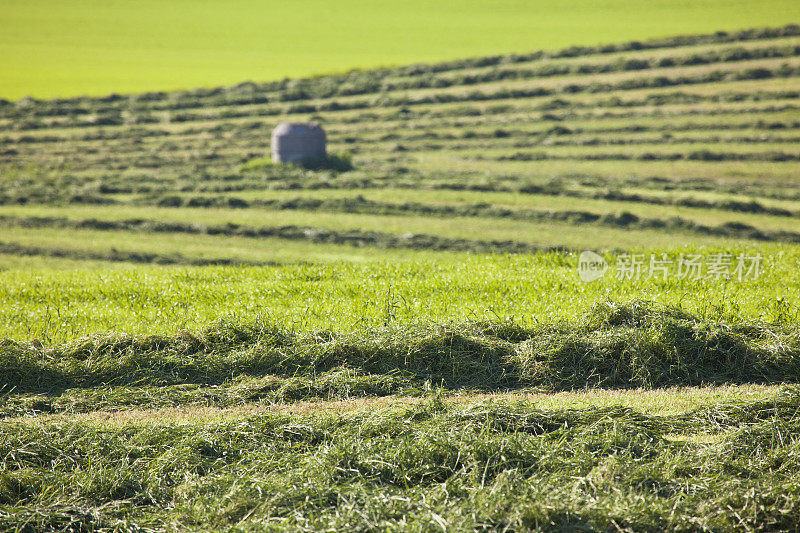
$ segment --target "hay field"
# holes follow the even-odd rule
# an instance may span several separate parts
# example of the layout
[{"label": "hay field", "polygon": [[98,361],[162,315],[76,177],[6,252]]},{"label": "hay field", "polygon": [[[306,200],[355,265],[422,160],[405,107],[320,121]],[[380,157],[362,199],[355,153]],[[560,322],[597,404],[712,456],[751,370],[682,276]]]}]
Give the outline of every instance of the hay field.
[{"label": "hay field", "polygon": [[[800,257],[800,27],[784,26],[426,64],[221,88],[0,103],[0,529],[15,531],[257,530],[454,531],[796,531],[800,512],[800,282],[796,272]],[[328,133],[331,149],[350,170],[271,165],[268,159],[270,130],[283,120],[320,122]],[[579,277],[579,256],[592,249],[609,265],[604,277],[586,283]],[[703,270],[680,273],[694,256]],[[624,266],[639,256],[638,270]]]}]

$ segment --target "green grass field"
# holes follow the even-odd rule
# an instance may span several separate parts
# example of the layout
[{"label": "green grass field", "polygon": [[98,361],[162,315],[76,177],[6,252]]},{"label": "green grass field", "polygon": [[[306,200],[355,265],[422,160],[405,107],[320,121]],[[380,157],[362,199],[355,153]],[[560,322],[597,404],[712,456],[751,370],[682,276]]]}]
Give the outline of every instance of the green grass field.
[{"label": "green grass field", "polygon": [[[800,260],[800,27],[786,26],[458,60],[313,78],[171,92],[0,103],[0,531],[797,531],[800,512],[800,285],[796,271]],[[269,163],[269,133],[285,121],[317,121],[326,129],[330,151],[353,162],[352,170],[313,169]],[[763,16],[793,18],[793,8],[693,7],[691,25],[666,3],[628,14],[629,28],[660,35],[673,23],[684,33],[727,24],[753,26]],[[616,3],[592,3],[603,14],[582,37],[589,44],[623,39],[604,26],[620,8]],[[600,253],[610,268],[600,280],[580,281],[578,260],[584,249]],[[552,21],[544,48],[580,43]],[[517,11],[497,9],[487,28],[508,17],[527,25]],[[632,254],[641,254],[640,276],[623,268]],[[572,20],[556,8],[536,21]],[[693,256],[704,270],[678,276]],[[759,272],[736,269],[759,257]],[[661,26],[642,24],[640,18],[661,17]]]},{"label": "green grass field", "polygon": [[606,279],[586,285],[577,278],[577,259],[553,255],[478,257],[447,253],[410,253],[404,256],[393,251],[374,257],[354,257],[343,264],[344,250],[327,261],[319,255],[328,249],[316,250],[306,245],[304,260],[316,260],[315,264],[262,267],[127,267],[110,270],[72,270],[81,263],[65,265],[66,270],[42,269],[47,263],[38,258],[25,261],[0,274],[2,336],[51,344],[77,340],[90,332],[115,332],[174,334],[185,328],[196,329],[220,319],[254,317],[302,331],[323,329],[349,331],[394,324],[442,323],[475,320],[511,320],[525,325],[581,320],[596,301],[641,299],[665,305],[677,305],[704,316],[735,321],[758,320],[788,324],[797,319],[798,286],[786,284],[799,258],[776,247],[760,248],[767,259],[763,275],[757,280],[734,281],[649,279],[618,281],[611,272]]},{"label": "green grass field", "polygon": [[453,2],[369,2],[363,0],[340,2],[334,6],[321,0],[234,2],[153,1],[97,3],[84,0],[71,2],[3,0],[0,4],[0,58],[0,97],[14,99],[26,96],[46,98],[221,86],[249,80],[261,81],[423,61],[436,61],[479,55],[518,52],[637,39],[800,22],[800,8],[794,0],[751,0],[690,2],[659,0],[642,4],[628,0],[575,0],[565,3],[524,0]]}]

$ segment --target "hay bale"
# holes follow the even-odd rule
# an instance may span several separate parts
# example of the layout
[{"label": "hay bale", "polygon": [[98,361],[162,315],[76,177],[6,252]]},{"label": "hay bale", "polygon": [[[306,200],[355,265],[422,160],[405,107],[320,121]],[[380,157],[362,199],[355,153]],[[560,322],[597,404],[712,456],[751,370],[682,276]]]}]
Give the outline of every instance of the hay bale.
[{"label": "hay bale", "polygon": [[326,136],[324,131],[317,123],[295,123],[283,122],[272,131],[271,142],[272,161],[286,163],[326,157]]}]

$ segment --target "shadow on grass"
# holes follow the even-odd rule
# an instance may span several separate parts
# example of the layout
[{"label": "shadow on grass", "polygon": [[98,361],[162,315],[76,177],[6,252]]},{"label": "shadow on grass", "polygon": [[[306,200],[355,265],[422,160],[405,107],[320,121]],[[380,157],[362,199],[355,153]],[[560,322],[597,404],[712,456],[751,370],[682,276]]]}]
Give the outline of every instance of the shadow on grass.
[{"label": "shadow on grass", "polygon": [[590,387],[623,388],[631,387],[648,388],[729,383],[776,383],[800,381],[800,340],[796,331],[783,326],[760,323],[733,325],[705,320],[676,309],[657,307],[645,301],[620,304],[605,302],[596,305],[581,324],[551,324],[527,329],[512,323],[471,323],[456,325],[423,325],[363,331],[351,334],[324,332],[297,334],[266,323],[218,322],[199,332],[184,331],[169,337],[107,334],[88,337],[46,349],[7,340],[0,342],[0,387],[22,393],[102,386],[136,385],[159,386],[181,384],[219,385],[241,376],[270,376],[300,379],[342,370],[345,381],[400,372],[410,386],[430,385],[447,389],[501,390],[535,386],[551,390],[569,390]]}]

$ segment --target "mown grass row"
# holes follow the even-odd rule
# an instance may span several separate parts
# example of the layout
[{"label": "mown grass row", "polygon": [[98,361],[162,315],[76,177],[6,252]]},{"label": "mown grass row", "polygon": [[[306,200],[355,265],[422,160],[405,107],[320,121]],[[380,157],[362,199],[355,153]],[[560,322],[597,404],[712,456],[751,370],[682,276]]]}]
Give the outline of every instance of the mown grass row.
[{"label": "mown grass row", "polygon": [[222,409],[308,401],[361,400],[371,398],[418,398],[430,392],[433,386],[418,379],[413,374],[397,371],[384,374],[368,374],[356,369],[340,368],[314,375],[282,376],[271,375],[259,376],[237,376],[221,384],[187,383],[167,385],[140,384],[67,389],[57,394],[37,392],[20,393],[10,392],[5,394],[0,409],[0,419],[41,415],[63,414],[67,415],[92,413],[98,411],[114,412],[122,410],[143,409],[212,407]]},{"label": "mown grass row", "polygon": [[[425,152],[446,147],[475,150],[507,146],[516,147],[542,146],[538,157],[558,158],[563,156],[547,148],[547,144],[598,146],[597,142],[578,139],[574,136],[611,134],[620,146],[631,144],[628,139],[632,134],[637,141],[643,133],[669,134],[650,141],[654,149],[644,161],[672,160],[723,161],[753,158],[774,161],[791,161],[796,154],[791,153],[790,138],[775,137],[775,130],[795,130],[798,122],[785,112],[770,118],[763,114],[741,121],[740,115],[730,114],[730,120],[709,122],[704,120],[632,122],[618,119],[610,123],[568,122],[547,122],[523,129],[503,127],[468,128],[457,135],[449,128],[443,131],[416,128],[410,132],[400,130],[386,131],[374,138],[364,132],[354,136],[345,134],[335,145],[354,152],[363,153],[372,158],[400,151]],[[265,137],[256,131],[243,136],[216,134],[212,140],[201,137],[186,139],[173,138],[158,142],[140,142],[134,138],[115,147],[112,155],[103,143],[81,147],[70,144],[48,143],[33,151],[23,145],[5,149],[3,159],[11,165],[25,161],[30,165],[53,167],[68,165],[72,172],[158,168],[163,172],[189,172],[191,165],[205,169],[229,168],[266,151]],[[686,149],[686,154],[662,153],[659,147],[674,144],[676,132],[702,131],[714,142],[719,141],[709,134],[725,131],[752,130],[750,137],[764,145],[764,138],[754,136],[760,130],[780,143],[766,147],[757,154],[735,153],[717,148],[714,152],[704,148],[703,144]],[[609,154],[590,154],[603,159],[638,159],[642,154],[616,151]]]},{"label": "mown grass row", "polygon": [[[608,98],[594,98],[590,100],[562,97],[535,103],[509,101],[505,103],[486,106],[464,106],[442,105],[410,109],[402,108],[393,111],[375,110],[371,112],[351,113],[337,113],[335,117],[325,115],[318,117],[326,121],[335,118],[328,130],[335,134],[339,128],[354,124],[367,131],[401,120],[426,118],[437,119],[437,125],[444,126],[458,124],[471,117],[503,117],[509,114],[539,112],[550,113],[551,118],[562,120],[566,117],[581,117],[575,110],[590,109],[595,110],[594,118],[598,109],[611,109],[598,116],[629,118],[656,116],[675,116],[685,111],[664,111],[659,108],[680,105],[717,104],[715,108],[691,109],[693,115],[712,116],[731,112],[718,104],[748,102],[784,102],[780,105],[752,106],[738,110],[754,113],[792,110],[795,106],[790,102],[800,97],[799,91],[774,91],[753,90],[746,92],[736,92],[724,91],[712,94],[693,94],[680,91],[650,94],[637,98],[615,96]],[[110,126],[89,131],[78,130],[68,135],[55,135],[51,132],[17,134],[0,138],[0,144],[17,143],[21,144],[66,141],[95,141],[125,138],[134,139],[175,135],[174,125],[171,129],[157,128],[139,123],[116,127]],[[269,127],[271,123],[258,120],[221,120],[205,127],[192,126],[180,129],[178,133],[185,135],[233,131],[243,134]],[[655,108],[650,111],[635,108]],[[616,109],[628,110],[622,113]]]},{"label": "mown grass row", "polygon": [[[395,249],[400,248],[426,250],[466,251],[482,253],[528,253],[544,251],[566,251],[566,246],[541,246],[521,241],[505,240],[489,240],[456,238],[433,234],[415,233],[398,234],[376,231],[354,229],[340,230],[323,227],[288,225],[280,226],[253,226],[231,223],[212,225],[155,220],[134,219],[122,220],[102,220],[94,219],[78,220],[50,217],[32,217],[16,219],[5,217],[0,222],[9,226],[63,228],[150,233],[182,233],[196,235],[229,236],[255,238],[276,238],[286,240],[330,244],[373,247]],[[178,255],[160,254],[131,254],[119,253],[119,260],[128,260],[138,262],[152,262],[194,264],[192,259],[182,258]],[[26,251],[25,247],[6,242],[4,246],[5,253],[20,253],[39,256],[34,247]],[[203,264],[227,264],[238,263],[235,259],[215,259]],[[66,255],[54,251],[45,253],[58,257]]]},{"label": "mown grass row", "polygon": [[610,153],[595,153],[560,155],[543,152],[518,152],[511,155],[496,156],[498,160],[519,161],[566,160],[579,159],[594,161],[601,161],[605,160],[620,161],[638,160],[643,161],[656,161],[660,160],[671,161],[683,160],[712,162],[721,161],[750,161],[787,162],[800,161],[800,154],[781,152],[739,153],[729,152],[716,152],[708,150],[697,150],[686,153],[682,152],[664,153],[648,152],[640,154]]},{"label": "mown grass row", "polygon": [[[357,110],[366,107],[388,107],[407,104],[419,105],[477,100],[495,100],[513,97],[513,90],[525,91],[517,94],[535,97],[582,93],[601,94],[616,91],[626,91],[725,82],[757,81],[787,79],[794,77],[796,70],[795,61],[762,60],[745,62],[741,65],[721,63],[715,71],[706,66],[669,69],[652,69],[660,75],[646,77],[647,70],[631,73],[580,76],[540,80],[537,85],[525,80],[517,82],[496,82],[436,89],[422,89],[411,91],[395,91],[364,97],[346,97],[310,99],[293,103],[253,108],[249,112],[263,112],[267,114]],[[247,111],[243,109],[230,109],[217,112],[230,118]],[[190,117],[197,116],[195,111],[170,112],[169,117],[178,116]]]},{"label": "mown grass row", "polygon": [[[508,207],[483,203],[434,204],[411,201],[401,203],[370,200],[359,195],[345,198],[317,198],[300,196],[292,198],[247,201],[236,197],[205,196],[195,197],[165,196],[154,202],[136,202],[162,207],[215,208],[258,208],[270,211],[324,212],[381,216],[433,217],[443,219],[461,217],[524,221],[566,223],[581,228],[587,225],[598,225],[613,228],[644,230],[661,230],[669,232],[782,243],[800,243],[800,233],[791,229],[764,229],[739,220],[731,220],[715,225],[676,215],[662,218],[637,215],[627,211],[598,212],[581,209],[568,209]],[[26,216],[0,215],[0,226],[28,228],[68,228],[110,231],[127,231],[161,233],[182,233],[283,239],[389,248],[405,248],[486,252],[530,252],[539,248],[524,245],[524,238],[518,242],[491,240],[449,238],[444,235],[412,233],[397,235],[387,232],[348,229],[340,230],[310,225],[259,226],[230,222],[224,224],[194,223],[142,218],[107,220],[95,218],[68,218],[53,216]],[[756,202],[716,201],[732,212],[778,215],[784,217],[796,216],[793,212],[780,208],[767,208]],[[673,205],[707,208],[715,203],[684,198]],[[658,205],[667,205],[667,201],[659,199]]]},{"label": "mown grass row", "polygon": [[[492,205],[490,202],[470,203],[466,199],[449,205],[443,204],[440,197],[436,197],[437,203],[410,201],[400,204],[367,199],[361,194],[346,197],[310,196],[289,196],[293,191],[287,191],[281,197],[269,199],[243,198],[239,196],[207,194],[201,195],[142,195],[131,200],[132,204],[145,206],[237,209],[260,208],[283,210],[306,209],[336,210],[377,214],[413,214],[439,216],[478,216],[529,219],[548,216],[538,211]],[[546,186],[528,186],[518,192],[523,195],[547,197],[554,196],[581,199],[615,201],[633,205],[641,203],[654,205],[684,207],[698,209],[750,214],[762,214],[777,217],[800,217],[800,211],[773,205],[766,205],[759,200],[709,199],[682,195],[666,196],[656,196],[635,192],[626,192],[615,190],[588,190],[566,189],[558,182],[554,181]],[[575,221],[594,222],[601,216],[575,209],[574,213],[587,213]],[[570,218],[566,215],[553,214],[555,218]],[[498,192],[483,190],[484,194]],[[77,198],[70,203],[81,203]],[[368,192],[374,193],[382,189],[375,189]],[[107,203],[117,203],[109,198]],[[524,205],[524,199],[518,203]],[[501,203],[502,199],[494,198]],[[655,227],[662,225],[656,222]]]},{"label": "mown grass row", "polygon": [[[637,122],[629,125],[619,126],[620,119],[669,119],[674,132],[694,131],[771,130],[762,133],[776,137],[776,130],[796,130],[799,126],[788,113],[799,109],[794,103],[775,106],[713,110],[707,109],[683,108],[668,111],[602,112],[580,113],[573,111],[545,112],[538,116],[525,116],[526,125],[525,129],[508,127],[507,115],[499,115],[498,120],[490,121],[482,115],[480,120],[465,120],[463,116],[450,121],[432,120],[427,123],[419,122],[409,132],[402,128],[402,122],[413,118],[417,120],[428,118],[427,114],[392,121],[384,120],[358,129],[358,136],[353,136],[352,128],[344,122],[333,123],[327,128],[331,142],[352,144],[358,139],[374,141],[401,140],[407,141],[426,140],[452,140],[475,139],[487,140],[525,136],[562,136],[613,133],[620,142],[625,140],[625,134],[634,134],[663,129],[667,125]],[[112,130],[97,130],[91,134],[70,136],[36,135],[22,135],[0,138],[0,143],[15,146],[3,149],[2,155],[9,156],[32,145],[58,153],[64,147],[53,143],[66,142],[79,143],[89,149],[105,141],[146,141],[149,145],[168,135],[172,138],[160,140],[166,150],[185,149],[202,140],[198,135],[202,133],[219,134],[233,131],[238,135],[227,142],[251,141],[261,137],[263,131],[274,125],[263,121],[249,121],[245,123],[221,122],[204,130],[172,132],[162,129],[128,128]],[[725,120],[716,122],[696,121],[675,124],[673,119],[681,117],[709,117],[722,115]],[[120,145],[127,151],[145,150],[148,145],[137,142]],[[737,120],[744,114],[758,116],[757,120],[745,121]],[[610,126],[597,121],[615,120]],[[656,141],[668,143],[672,139],[664,138]],[[743,138],[749,131],[742,131]]]},{"label": "mown grass row", "polygon": [[[747,162],[793,163],[797,161],[793,133],[800,123],[788,121],[769,122],[762,120],[726,124],[676,123],[631,123],[600,128],[588,128],[551,124],[522,129],[504,127],[465,129],[460,133],[428,131],[405,133],[386,133],[370,139],[347,136],[331,146],[333,152],[345,152],[344,157],[354,154],[358,160],[355,167],[372,174],[383,174],[392,170],[391,162],[403,160],[409,165],[431,153],[445,151],[481,160],[526,161],[592,160],[642,162],[642,174],[650,163],[681,161],[706,163]],[[245,138],[218,138],[211,142],[206,139],[176,140],[107,146],[51,145],[41,149],[34,145],[0,150],[0,156],[8,169],[38,169],[81,176],[104,173],[109,181],[119,179],[112,174],[129,174],[133,172],[158,172],[162,182],[168,184],[176,175],[186,180],[193,171],[199,174],[197,182],[207,181],[206,174],[222,174],[228,182],[236,179],[231,173],[253,170],[250,165],[264,160],[267,148],[263,137],[253,136]],[[3,189],[25,180],[3,180]],[[788,133],[774,133],[779,128]]]},{"label": "mown grass row", "polygon": [[[361,72],[355,71],[344,75],[319,77],[314,79],[288,80],[260,84],[246,83],[230,88],[201,89],[172,93],[155,92],[138,95],[133,99],[137,106],[153,109],[163,108],[168,109],[233,105],[246,105],[264,102],[269,93],[280,93],[277,99],[287,101],[324,94],[335,87],[336,92],[359,94],[364,90],[372,90],[374,86],[373,80],[394,77],[404,78],[470,68],[496,66],[505,63],[522,63],[547,59],[571,58],[596,54],[610,54],[629,51],[640,51],[708,44],[718,44],[775,39],[800,35],[800,30],[795,24],[777,28],[768,28],[744,30],[732,33],[722,32],[706,35],[683,36],[592,47],[572,47],[558,51],[539,51],[522,55],[518,54],[459,60],[431,65],[417,65]],[[99,110],[103,112],[129,105],[129,99],[119,95],[110,95],[104,98],[74,98],[45,101],[27,100],[21,111],[19,106],[4,100],[0,101],[0,116],[13,117],[30,114],[29,105],[34,103],[39,115],[62,115],[87,113]]]},{"label": "mown grass row", "polygon": [[[532,144],[598,144],[653,144],[742,142],[747,143],[793,143],[796,136],[778,134],[786,131],[793,132],[800,127],[800,122],[791,120],[790,112],[799,110],[794,104],[785,106],[735,110],[697,111],[689,109],[668,113],[547,113],[534,122],[535,117],[525,118],[526,128],[510,127],[506,118],[494,124],[483,122],[474,124],[459,120],[457,129],[451,124],[432,121],[427,129],[422,122],[406,132],[398,122],[396,130],[388,130],[389,124],[374,128],[362,128],[355,137],[348,128],[339,132],[334,128],[329,128],[330,141],[339,145],[357,145],[368,141],[374,150],[374,143],[384,141],[400,141],[411,143],[418,141],[482,141],[481,147],[491,147],[522,138]],[[159,139],[169,134],[162,130],[131,130],[118,130],[118,135],[93,135],[73,138],[20,136],[16,139],[7,138],[0,141],[14,146],[0,150],[0,156],[7,158],[36,150],[36,158],[62,156],[70,152],[58,142],[68,141],[84,148],[83,156],[88,159],[101,157],[99,147],[111,140],[119,141],[120,156],[151,152],[155,145],[162,152],[181,152],[206,146],[208,141],[201,136],[174,135],[169,139]],[[217,148],[247,146],[263,139],[263,131],[271,126],[261,121],[241,125],[225,124],[215,130]],[[726,115],[723,122],[696,121],[697,116],[711,116]],[[669,118],[669,123],[660,123],[656,120],[632,122],[620,125],[620,119],[656,119]],[[700,137],[674,137],[675,133],[706,132]],[[576,136],[615,134],[601,139],[581,139]],[[659,138],[641,138],[645,133],[670,133]],[[742,121],[741,114],[757,114],[758,119]],[[226,138],[218,134],[229,131],[238,133],[235,138]],[[686,116],[696,120],[678,123],[673,119]],[[732,132],[726,137],[720,137],[718,132]]]},{"label": "mown grass row", "polygon": [[[697,74],[645,76],[606,82],[585,81],[554,86],[523,87],[515,88],[487,85],[485,89],[479,89],[477,85],[470,91],[457,92],[440,90],[436,92],[429,91],[406,95],[401,92],[381,94],[371,98],[354,98],[300,102],[285,106],[253,110],[181,111],[170,112],[169,121],[178,123],[202,120],[215,120],[240,117],[259,116],[347,111],[376,108],[417,106],[437,104],[475,102],[582,94],[595,94],[646,89],[660,89],[714,83],[728,83],[755,80],[788,79],[797,77],[800,68],[787,63],[774,68],[762,67],[747,68],[740,70],[720,69]],[[46,122],[38,118],[20,118],[14,120],[13,127],[17,130],[32,130],[44,128],[78,128],[123,125],[128,119],[118,110],[95,116],[50,119]],[[153,117],[149,119],[132,119],[133,123],[159,122],[159,118]]]},{"label": "mown grass row", "polygon": [[[275,114],[277,109],[289,111],[298,109],[297,104],[278,107],[265,105],[270,103],[318,100],[327,100],[337,97],[370,94],[380,94],[383,99],[389,93],[398,93],[405,90],[436,89],[490,84],[502,81],[531,80],[541,78],[588,75],[652,70],[657,69],[664,70],[674,67],[693,67],[723,63],[734,61],[739,62],[781,58],[790,59],[797,57],[800,46],[789,45],[755,49],[727,49],[674,57],[646,58],[620,58],[609,63],[574,64],[566,63],[552,63],[533,68],[499,68],[477,72],[466,72],[444,77],[427,75],[415,78],[404,77],[391,79],[371,85],[367,90],[351,91],[347,83],[336,85],[330,84],[322,91],[309,90],[302,87],[303,81],[296,80],[293,97],[257,97],[249,104],[239,105],[228,102],[208,108],[217,108],[223,117],[252,116],[255,111],[262,114]],[[125,123],[145,124],[159,122],[159,118],[153,111],[173,111],[169,118],[177,122],[191,120],[192,113],[183,111],[181,107],[161,106],[153,107],[134,102],[125,107],[107,106],[96,109],[94,117],[89,115],[91,109],[83,109],[77,113],[61,113],[54,116],[71,116],[70,120],[59,120],[58,124],[72,124],[78,127],[89,125],[117,125]],[[752,68],[734,75],[732,79],[762,79],[773,77],[762,68],[758,74]],[[359,100],[348,98],[335,101],[327,110],[338,111],[343,104],[348,109],[357,109]],[[46,106],[34,106],[28,117],[51,117]]]},{"label": "mown grass row", "polygon": [[[749,49],[741,48],[729,48],[689,54],[654,58],[618,58],[610,62],[574,63],[548,63],[532,68],[513,68],[503,67],[444,76],[428,76],[413,78],[394,79],[375,86],[375,92],[470,85],[497,81],[514,80],[522,80],[560,76],[595,74],[646,70],[658,68],[705,65],[720,63],[773,58],[792,58],[800,55],[800,46],[788,45]],[[339,89],[334,93],[315,96],[329,97],[346,94]]]},{"label": "mown grass row", "polygon": [[791,388],[772,400],[715,405],[675,416],[649,416],[630,409],[542,410],[531,404],[485,403],[464,406],[450,405],[436,398],[417,406],[342,414],[244,416],[232,421],[171,425],[153,421],[116,427],[62,420],[34,424],[24,420],[0,425],[0,527],[11,530],[183,529],[358,530],[463,531],[486,530],[642,530],[791,531],[797,527],[800,463],[798,459],[800,394]]},{"label": "mown grass row", "polygon": [[233,257],[203,258],[185,256],[179,253],[166,253],[119,250],[115,248],[105,251],[86,250],[64,247],[52,247],[29,245],[16,242],[8,242],[0,241],[0,253],[21,256],[39,256],[55,258],[64,258],[85,261],[99,261],[167,265],[192,265],[197,266],[220,265],[261,266],[275,263],[268,261],[254,261]]},{"label": "mown grass row", "polygon": [[624,305],[606,303],[596,306],[581,326],[550,324],[530,329],[511,323],[488,323],[384,329],[344,335],[323,331],[299,335],[267,323],[218,323],[198,333],[184,332],[171,337],[94,336],[51,348],[3,340],[0,369],[0,387],[18,392],[37,392],[101,386],[132,385],[222,384],[237,376],[316,376],[330,371],[353,369],[356,381],[363,375],[391,375],[399,371],[418,386],[427,383],[442,387],[493,390],[535,386],[564,391],[586,387],[655,387],[731,383],[776,383],[800,381],[800,339],[793,328],[754,322],[737,324],[711,323],[676,309],[657,308],[642,301]]},{"label": "mown grass row", "polygon": [[[186,176],[152,176],[135,173],[100,177],[63,172],[25,174],[8,171],[9,179],[0,180],[0,205],[51,204],[106,204],[127,203],[168,207],[221,207],[234,208],[257,207],[280,208],[281,204],[240,196],[236,193],[263,191],[343,191],[394,189],[428,191],[434,201],[437,190],[483,192],[562,197],[696,208],[784,217],[796,216],[796,208],[769,205],[765,200],[800,201],[800,190],[792,183],[756,183],[748,180],[728,183],[708,178],[677,180],[658,176],[609,178],[595,175],[575,173],[556,176],[520,176],[501,174],[438,172],[425,174],[404,168],[393,174],[359,171],[333,176],[327,172],[309,172],[301,169],[264,166],[237,174],[223,169],[218,171],[206,170],[203,179],[192,179]],[[702,195],[708,192],[732,197],[720,199],[707,198]],[[748,199],[733,199],[732,195],[744,196]]]},{"label": "mown grass row", "polygon": [[[625,149],[615,148],[596,151],[593,144],[583,146],[562,143],[558,146],[539,146],[535,140],[516,143],[488,143],[485,147],[471,142],[451,145],[437,142],[424,142],[409,146],[403,143],[389,143],[385,145],[363,145],[350,150],[365,164],[359,165],[365,170],[373,169],[388,173],[394,164],[403,164],[423,169],[422,161],[439,161],[435,169],[446,168],[453,165],[453,161],[548,162],[622,162],[641,163],[642,167],[633,167],[640,172],[646,172],[650,164],[680,162],[701,163],[694,168],[698,171],[712,172],[707,163],[796,163],[799,157],[791,143],[737,145],[712,143],[686,146],[683,150],[659,151],[659,143],[631,145]],[[211,168],[228,173],[254,156],[263,158],[266,147],[259,151],[251,147],[222,145],[214,147],[209,146],[192,150],[165,150],[159,154],[156,146],[111,157],[108,152],[93,151],[97,155],[54,154],[47,159],[42,158],[46,168],[65,166],[73,171],[97,174],[101,172],[145,172],[154,173],[163,168],[186,172],[193,168]],[[777,175],[785,174],[789,167],[777,167],[773,173]],[[353,158],[349,152],[341,155],[345,160]],[[30,163],[36,164],[38,158],[32,154]],[[732,174],[729,169],[721,169],[725,175]],[[660,167],[656,172],[664,172]]]},{"label": "mown grass row", "polygon": [[[292,114],[358,110],[372,108],[421,106],[435,104],[493,101],[578,94],[582,93],[593,94],[656,88],[668,88],[713,83],[789,78],[797,77],[797,68],[787,65],[774,68],[755,68],[738,71],[721,70],[692,75],[672,76],[644,76],[613,82],[573,83],[558,87],[537,87],[512,89],[503,87],[484,90],[475,89],[465,93],[443,92],[420,93],[414,96],[395,95],[369,99],[350,99],[346,101],[336,100],[293,104],[276,108],[272,111],[259,110],[257,114]],[[207,112],[189,112],[171,113],[170,121],[182,122],[236,117],[238,113],[232,112],[215,114]],[[108,121],[107,125],[122,124],[122,117]],[[88,121],[85,126],[97,125],[97,121]],[[64,123],[64,125],[81,126],[81,123]],[[243,116],[251,116],[252,111],[247,111]],[[28,129],[24,124],[19,129]]]}]

